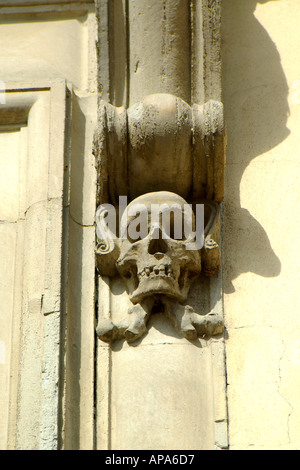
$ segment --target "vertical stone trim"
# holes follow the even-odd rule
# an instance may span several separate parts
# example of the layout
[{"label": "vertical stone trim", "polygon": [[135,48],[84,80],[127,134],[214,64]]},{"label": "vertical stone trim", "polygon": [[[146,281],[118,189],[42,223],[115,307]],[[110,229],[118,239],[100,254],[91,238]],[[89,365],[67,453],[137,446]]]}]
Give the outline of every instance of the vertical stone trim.
[{"label": "vertical stone trim", "polygon": [[203,30],[204,48],[203,61],[204,67],[203,78],[203,82],[205,93],[205,101],[212,100],[216,100],[221,101],[221,22],[221,0],[202,0]]},{"label": "vertical stone trim", "polygon": [[[96,448],[101,449],[111,449],[111,372],[112,351],[109,345],[102,342],[97,341],[96,354],[96,370],[97,382],[95,388],[95,405],[96,425],[95,430]],[[107,318],[111,318],[110,281],[108,277],[104,278],[98,276],[98,303],[97,301],[98,312],[103,314]]]},{"label": "vertical stone trim", "polygon": [[204,77],[204,46],[203,23],[203,6],[202,2],[192,0],[190,1],[191,9],[191,98],[193,103],[203,104],[205,101],[205,94],[203,85]]},{"label": "vertical stone trim", "polygon": [[[61,290],[63,247],[63,214],[65,159],[65,141],[67,98],[68,94],[65,80],[58,81],[40,84],[7,84],[6,103],[1,109],[0,125],[20,133],[19,181],[15,188],[18,196],[18,210],[15,221],[11,221],[9,225],[16,229],[15,246],[10,248],[15,254],[11,285],[14,301],[12,312],[11,344],[6,356],[10,357],[9,392],[7,399],[9,410],[7,422],[7,442],[1,442],[1,447],[12,449],[57,449],[59,427],[58,418],[62,390],[60,380],[60,359],[63,349],[61,345],[61,320],[63,316]],[[18,113],[11,112],[12,109],[19,109]],[[6,324],[5,329],[10,327]]]},{"label": "vertical stone trim", "polygon": [[101,98],[107,102],[110,102],[110,83],[111,79],[110,74],[110,59],[109,36],[109,0],[96,0],[97,9],[98,31],[98,40],[97,44],[98,56],[98,61],[99,65],[98,70],[98,91]]},{"label": "vertical stone trim", "polygon": [[[198,274],[214,276],[220,267],[220,203],[223,199],[224,186],[225,132],[221,99],[220,44],[220,0],[163,0],[115,1],[97,0],[99,28],[99,78],[98,127],[95,143],[95,153],[98,163],[98,204],[110,203],[117,208],[119,196],[147,204],[161,196],[161,202],[178,200],[193,204],[203,201],[212,224],[206,237],[200,263],[199,252],[190,255]],[[221,292],[221,276],[210,279],[202,277],[183,296],[176,286],[176,275],[172,281],[172,268],[177,272],[174,253],[179,246],[171,242],[158,255],[165,265],[156,265],[149,247],[152,239],[149,233],[142,245],[122,238],[109,244],[99,234],[96,256],[99,275],[98,286],[97,335],[105,342],[111,342],[110,346],[97,344],[96,428],[98,449],[130,449],[147,448],[149,435],[155,436],[150,444],[156,449],[226,448],[227,436],[222,430],[227,424],[225,384],[223,330]],[[173,409],[166,395],[176,389],[182,398],[184,409]],[[153,403],[153,384],[160,392]],[[180,423],[180,432],[172,428],[172,422]],[[195,365],[195,371],[186,367],[186,360]],[[175,286],[172,292],[168,287],[168,276]],[[161,430],[169,426],[166,436]],[[139,257],[138,249],[145,254]],[[146,277],[151,278],[150,288]],[[171,318],[171,326],[165,322]],[[174,297],[178,303],[174,308]]]}]

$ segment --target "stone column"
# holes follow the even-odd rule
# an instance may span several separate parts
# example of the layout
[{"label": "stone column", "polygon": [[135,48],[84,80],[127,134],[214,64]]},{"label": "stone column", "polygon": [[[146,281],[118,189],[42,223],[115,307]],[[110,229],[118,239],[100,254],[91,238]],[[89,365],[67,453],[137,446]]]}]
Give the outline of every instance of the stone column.
[{"label": "stone column", "polygon": [[[117,205],[119,196],[126,196],[128,201],[161,191],[169,191],[193,204],[204,200],[209,214],[204,248],[201,252],[202,267],[198,264],[200,274],[189,290],[184,303],[194,319],[190,325],[193,332],[190,337],[182,325],[170,322],[168,316],[169,297],[160,294],[145,298],[151,308],[140,302],[131,302],[127,283],[122,274],[116,249],[108,246],[98,233],[97,264],[99,273],[97,312],[98,324],[96,405],[97,409],[96,438],[98,449],[213,449],[227,446],[223,329],[209,326],[211,321],[222,325],[221,276],[217,274],[220,249],[220,209],[218,204],[223,198],[224,132],[222,106],[220,102],[220,63],[219,52],[220,2],[207,0],[175,0],[134,1],[98,2],[99,26],[99,74],[100,80],[99,121],[96,150],[99,161],[98,188],[98,204],[111,203]],[[146,308],[146,324],[137,325],[136,320]],[[207,321],[205,328],[195,326],[198,321]],[[116,244],[123,251],[123,242],[119,240]],[[153,306],[153,297],[161,299]],[[162,193],[162,204],[166,193]]]}]

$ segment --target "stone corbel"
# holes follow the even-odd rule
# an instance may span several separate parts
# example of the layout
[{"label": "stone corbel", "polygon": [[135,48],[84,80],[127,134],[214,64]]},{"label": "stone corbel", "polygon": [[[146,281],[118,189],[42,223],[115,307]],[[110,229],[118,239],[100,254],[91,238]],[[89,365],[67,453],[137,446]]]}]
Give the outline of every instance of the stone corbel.
[{"label": "stone corbel", "polygon": [[[99,25],[99,119],[95,147],[98,170],[97,233],[96,260],[98,273],[96,321],[97,343],[97,437],[99,449],[122,449],[143,448],[150,440],[155,448],[212,449],[225,441],[226,418],[225,374],[222,363],[224,351],[222,295],[220,270],[221,266],[221,206],[224,190],[225,147],[226,143],[221,88],[221,0],[150,0],[127,1],[96,0]],[[186,207],[190,209],[187,227],[183,237],[179,236],[152,209],[156,206],[177,207],[177,214],[182,215]],[[194,241],[201,210],[205,212],[200,245]],[[117,224],[108,225],[110,211],[116,215]],[[179,395],[185,407],[173,406]],[[173,434],[164,432],[169,427],[177,429]],[[177,220],[174,213],[170,222]]]},{"label": "stone corbel", "polygon": [[[97,265],[100,275],[112,278],[119,276],[124,283],[131,305],[126,316],[116,324],[111,318],[100,316],[97,331],[99,338],[108,342],[124,338],[129,342],[139,339],[147,330],[147,322],[152,312],[160,309],[171,321],[180,334],[188,339],[218,334],[223,331],[223,322],[218,316],[211,313],[204,315],[195,312],[187,301],[192,283],[201,274],[212,276],[219,271],[221,263],[219,243],[220,233],[220,212],[218,203],[223,197],[223,181],[225,146],[225,138],[222,103],[211,101],[203,105],[190,106],[181,99],[169,94],[153,94],[126,110],[101,102],[101,135],[97,137],[101,147],[99,203],[109,202],[117,206],[119,196],[125,196],[131,201],[128,208],[135,204],[145,204],[149,211],[149,233],[141,240],[130,240],[125,229],[122,236],[110,233],[104,221],[107,214],[104,206],[97,211]],[[204,245],[199,249],[188,250],[186,241],[172,239],[160,225],[161,236],[154,242],[154,227],[150,212],[151,203],[160,204],[179,204],[183,211],[185,205],[203,203],[205,208]]]},{"label": "stone corbel", "polygon": [[153,94],[128,109],[101,102],[100,107],[100,134],[98,140],[101,156],[100,163],[101,185],[99,189],[99,202],[108,201],[117,205],[119,195],[128,195],[130,200],[148,192],[163,190],[174,192],[186,199],[193,202],[200,199],[222,201],[224,192],[225,134],[222,103],[211,100],[203,105],[189,105],[181,99],[169,94]]}]

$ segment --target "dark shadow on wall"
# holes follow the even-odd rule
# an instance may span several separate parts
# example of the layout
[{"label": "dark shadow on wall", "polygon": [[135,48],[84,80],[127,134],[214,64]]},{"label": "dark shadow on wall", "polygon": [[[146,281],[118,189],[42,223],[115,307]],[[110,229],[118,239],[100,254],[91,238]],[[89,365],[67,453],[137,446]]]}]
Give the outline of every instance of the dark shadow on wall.
[{"label": "dark shadow on wall", "polygon": [[[265,230],[246,208],[241,207],[240,194],[240,185],[245,170],[251,161],[281,143],[290,133],[286,125],[289,113],[288,99],[288,87],[277,48],[268,33],[254,16],[255,6],[272,0],[225,0],[222,5],[223,13],[223,98],[228,137],[224,214],[224,289],[227,294],[234,291],[232,281],[242,273],[251,272],[266,277],[277,277],[281,270],[281,263],[272,248]],[[258,190],[264,195],[263,186],[257,180],[252,191]],[[270,204],[271,196],[265,203]],[[271,211],[276,212],[272,205]],[[260,200],[262,206],[265,200]],[[279,189],[274,187],[274,192]]]},{"label": "dark shadow on wall", "polygon": [[[68,282],[68,312],[66,322],[66,384],[65,405],[66,409],[64,441],[63,445],[66,450],[77,450],[81,448],[81,437],[80,428],[82,424],[80,411],[82,389],[81,378],[83,349],[82,351],[83,311],[82,306],[84,302],[83,281],[83,271],[84,261],[83,257],[84,247],[84,227],[80,223],[83,219],[82,209],[83,205],[84,156],[86,152],[85,141],[86,118],[80,107],[77,97],[73,93],[72,102],[72,120],[71,139],[72,143],[70,188],[69,239]],[[74,207],[79,208],[77,213],[73,213]]]}]

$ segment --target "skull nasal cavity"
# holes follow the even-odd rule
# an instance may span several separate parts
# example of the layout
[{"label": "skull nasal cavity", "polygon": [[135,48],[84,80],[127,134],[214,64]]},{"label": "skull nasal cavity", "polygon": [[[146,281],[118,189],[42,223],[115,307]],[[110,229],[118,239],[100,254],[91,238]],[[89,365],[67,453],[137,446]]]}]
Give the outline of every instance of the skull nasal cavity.
[{"label": "skull nasal cavity", "polygon": [[148,247],[148,253],[152,255],[159,255],[167,253],[168,249],[167,243],[161,238],[161,235],[160,238],[156,239],[151,239],[151,240]]}]

